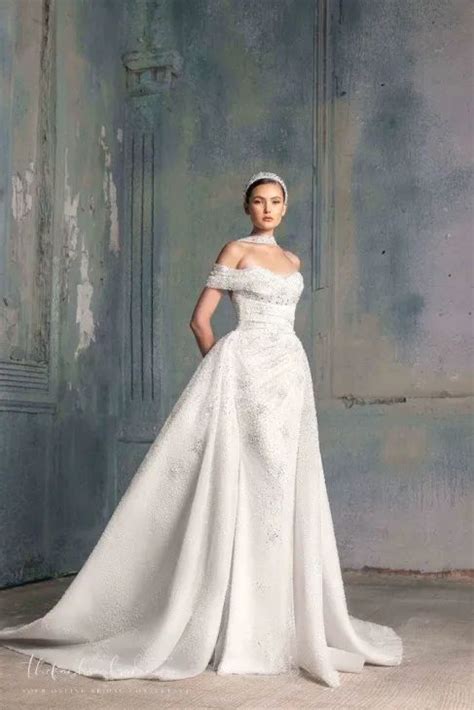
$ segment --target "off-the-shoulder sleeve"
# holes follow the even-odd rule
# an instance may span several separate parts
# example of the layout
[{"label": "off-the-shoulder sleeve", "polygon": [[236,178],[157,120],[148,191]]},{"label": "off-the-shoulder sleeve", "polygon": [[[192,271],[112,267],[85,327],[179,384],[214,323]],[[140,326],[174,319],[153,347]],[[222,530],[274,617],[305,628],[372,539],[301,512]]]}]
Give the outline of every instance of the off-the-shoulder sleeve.
[{"label": "off-the-shoulder sleeve", "polygon": [[241,270],[218,263],[214,263],[208,276],[205,285],[208,287],[233,291],[242,288],[242,274]]}]

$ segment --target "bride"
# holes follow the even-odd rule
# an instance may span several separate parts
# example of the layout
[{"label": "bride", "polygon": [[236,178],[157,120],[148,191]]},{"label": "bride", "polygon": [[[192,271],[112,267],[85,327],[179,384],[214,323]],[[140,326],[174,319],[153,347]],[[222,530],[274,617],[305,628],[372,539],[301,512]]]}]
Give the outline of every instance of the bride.
[{"label": "bride", "polygon": [[[1,629],[0,644],[63,669],[102,679],[138,678],[168,680],[192,677],[210,668],[220,674],[307,674],[333,688],[340,684],[339,671],[360,672],[365,662],[385,666],[401,664],[403,642],[392,628],[353,617],[348,612],[319,446],[317,417],[309,362],[294,328],[295,309],[304,287],[299,258],[279,245],[273,233],[287,211],[288,193],[284,181],[275,173],[255,173],[245,186],[244,209],[254,224],[250,234],[226,243],[212,266],[193,313],[190,324],[203,357],[136,472],[92,552],[59,601],[46,615],[26,624]],[[237,327],[215,342],[210,322],[213,313],[224,293],[228,291],[238,319]]]}]

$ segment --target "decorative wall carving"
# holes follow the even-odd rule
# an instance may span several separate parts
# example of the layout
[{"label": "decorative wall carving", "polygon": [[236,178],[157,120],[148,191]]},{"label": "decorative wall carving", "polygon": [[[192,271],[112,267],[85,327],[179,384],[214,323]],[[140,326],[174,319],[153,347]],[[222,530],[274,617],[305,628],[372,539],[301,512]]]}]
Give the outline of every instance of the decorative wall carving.
[{"label": "decorative wall carving", "polygon": [[128,52],[121,57],[127,73],[127,105],[125,131],[125,228],[124,233],[126,250],[124,256],[123,404],[124,418],[119,436],[125,440],[136,440],[137,432],[156,416],[160,401],[160,373],[157,363],[159,348],[159,334],[158,330],[160,297],[160,236],[157,210],[159,190],[158,182],[160,143],[162,136],[160,121],[163,91],[168,91],[182,70],[182,60],[178,52],[150,49]]},{"label": "decorative wall carving", "polygon": [[173,78],[181,74],[183,62],[181,56],[174,50],[165,51],[157,50],[139,50],[126,53],[121,57],[126,68],[127,78],[127,90],[130,97],[152,95],[163,89],[169,89]]},{"label": "decorative wall carving", "polygon": [[331,33],[331,12],[329,0],[317,0],[314,4],[313,31],[313,171],[312,198],[312,255],[311,286],[313,291],[330,285],[330,254],[332,246],[333,212],[334,199],[333,194],[334,175],[333,152],[333,71]]}]

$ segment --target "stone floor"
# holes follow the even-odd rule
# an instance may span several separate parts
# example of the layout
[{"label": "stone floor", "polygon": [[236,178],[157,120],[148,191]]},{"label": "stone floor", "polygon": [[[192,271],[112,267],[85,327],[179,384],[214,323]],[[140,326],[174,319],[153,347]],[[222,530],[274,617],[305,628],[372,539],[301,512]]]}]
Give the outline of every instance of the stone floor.
[{"label": "stone floor", "polygon": [[[345,573],[345,583],[349,610],[353,615],[393,626],[404,640],[404,659],[401,666],[389,668],[366,665],[361,674],[342,673],[340,688],[331,689],[305,678],[286,676],[218,676],[210,671],[190,680],[170,682],[125,680],[107,682],[64,672],[53,678],[49,664],[31,664],[28,656],[0,647],[0,709],[33,708],[39,710],[97,708],[141,708],[230,708],[252,710],[286,708],[332,708],[343,710],[347,708],[397,710],[452,710],[474,708],[473,677],[473,588],[468,581],[444,581],[405,576]],[[0,592],[0,627],[28,621],[45,613],[59,597],[71,581],[71,577],[25,585]]]}]

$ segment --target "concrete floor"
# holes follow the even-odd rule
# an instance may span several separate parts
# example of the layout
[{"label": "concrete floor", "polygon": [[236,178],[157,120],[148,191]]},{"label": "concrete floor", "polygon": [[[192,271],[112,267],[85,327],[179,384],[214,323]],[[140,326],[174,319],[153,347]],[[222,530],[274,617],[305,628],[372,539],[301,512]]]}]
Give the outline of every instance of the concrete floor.
[{"label": "concrete floor", "polygon": [[[397,710],[474,709],[473,676],[473,587],[468,581],[446,581],[391,575],[345,573],[345,583],[349,610],[353,615],[393,626],[404,640],[404,659],[401,666],[389,668],[366,665],[361,674],[341,673],[342,685],[333,690],[302,677],[284,676],[218,676],[210,671],[190,680],[170,682],[125,680],[107,682],[61,671],[53,678],[49,664],[29,665],[30,658],[0,646],[0,709],[7,710],[20,707],[41,710],[96,708],[141,708],[234,708],[250,710],[286,708],[332,708],[343,710],[347,708]],[[0,591],[0,627],[29,621],[45,613],[61,595],[73,577],[58,579]]]}]

